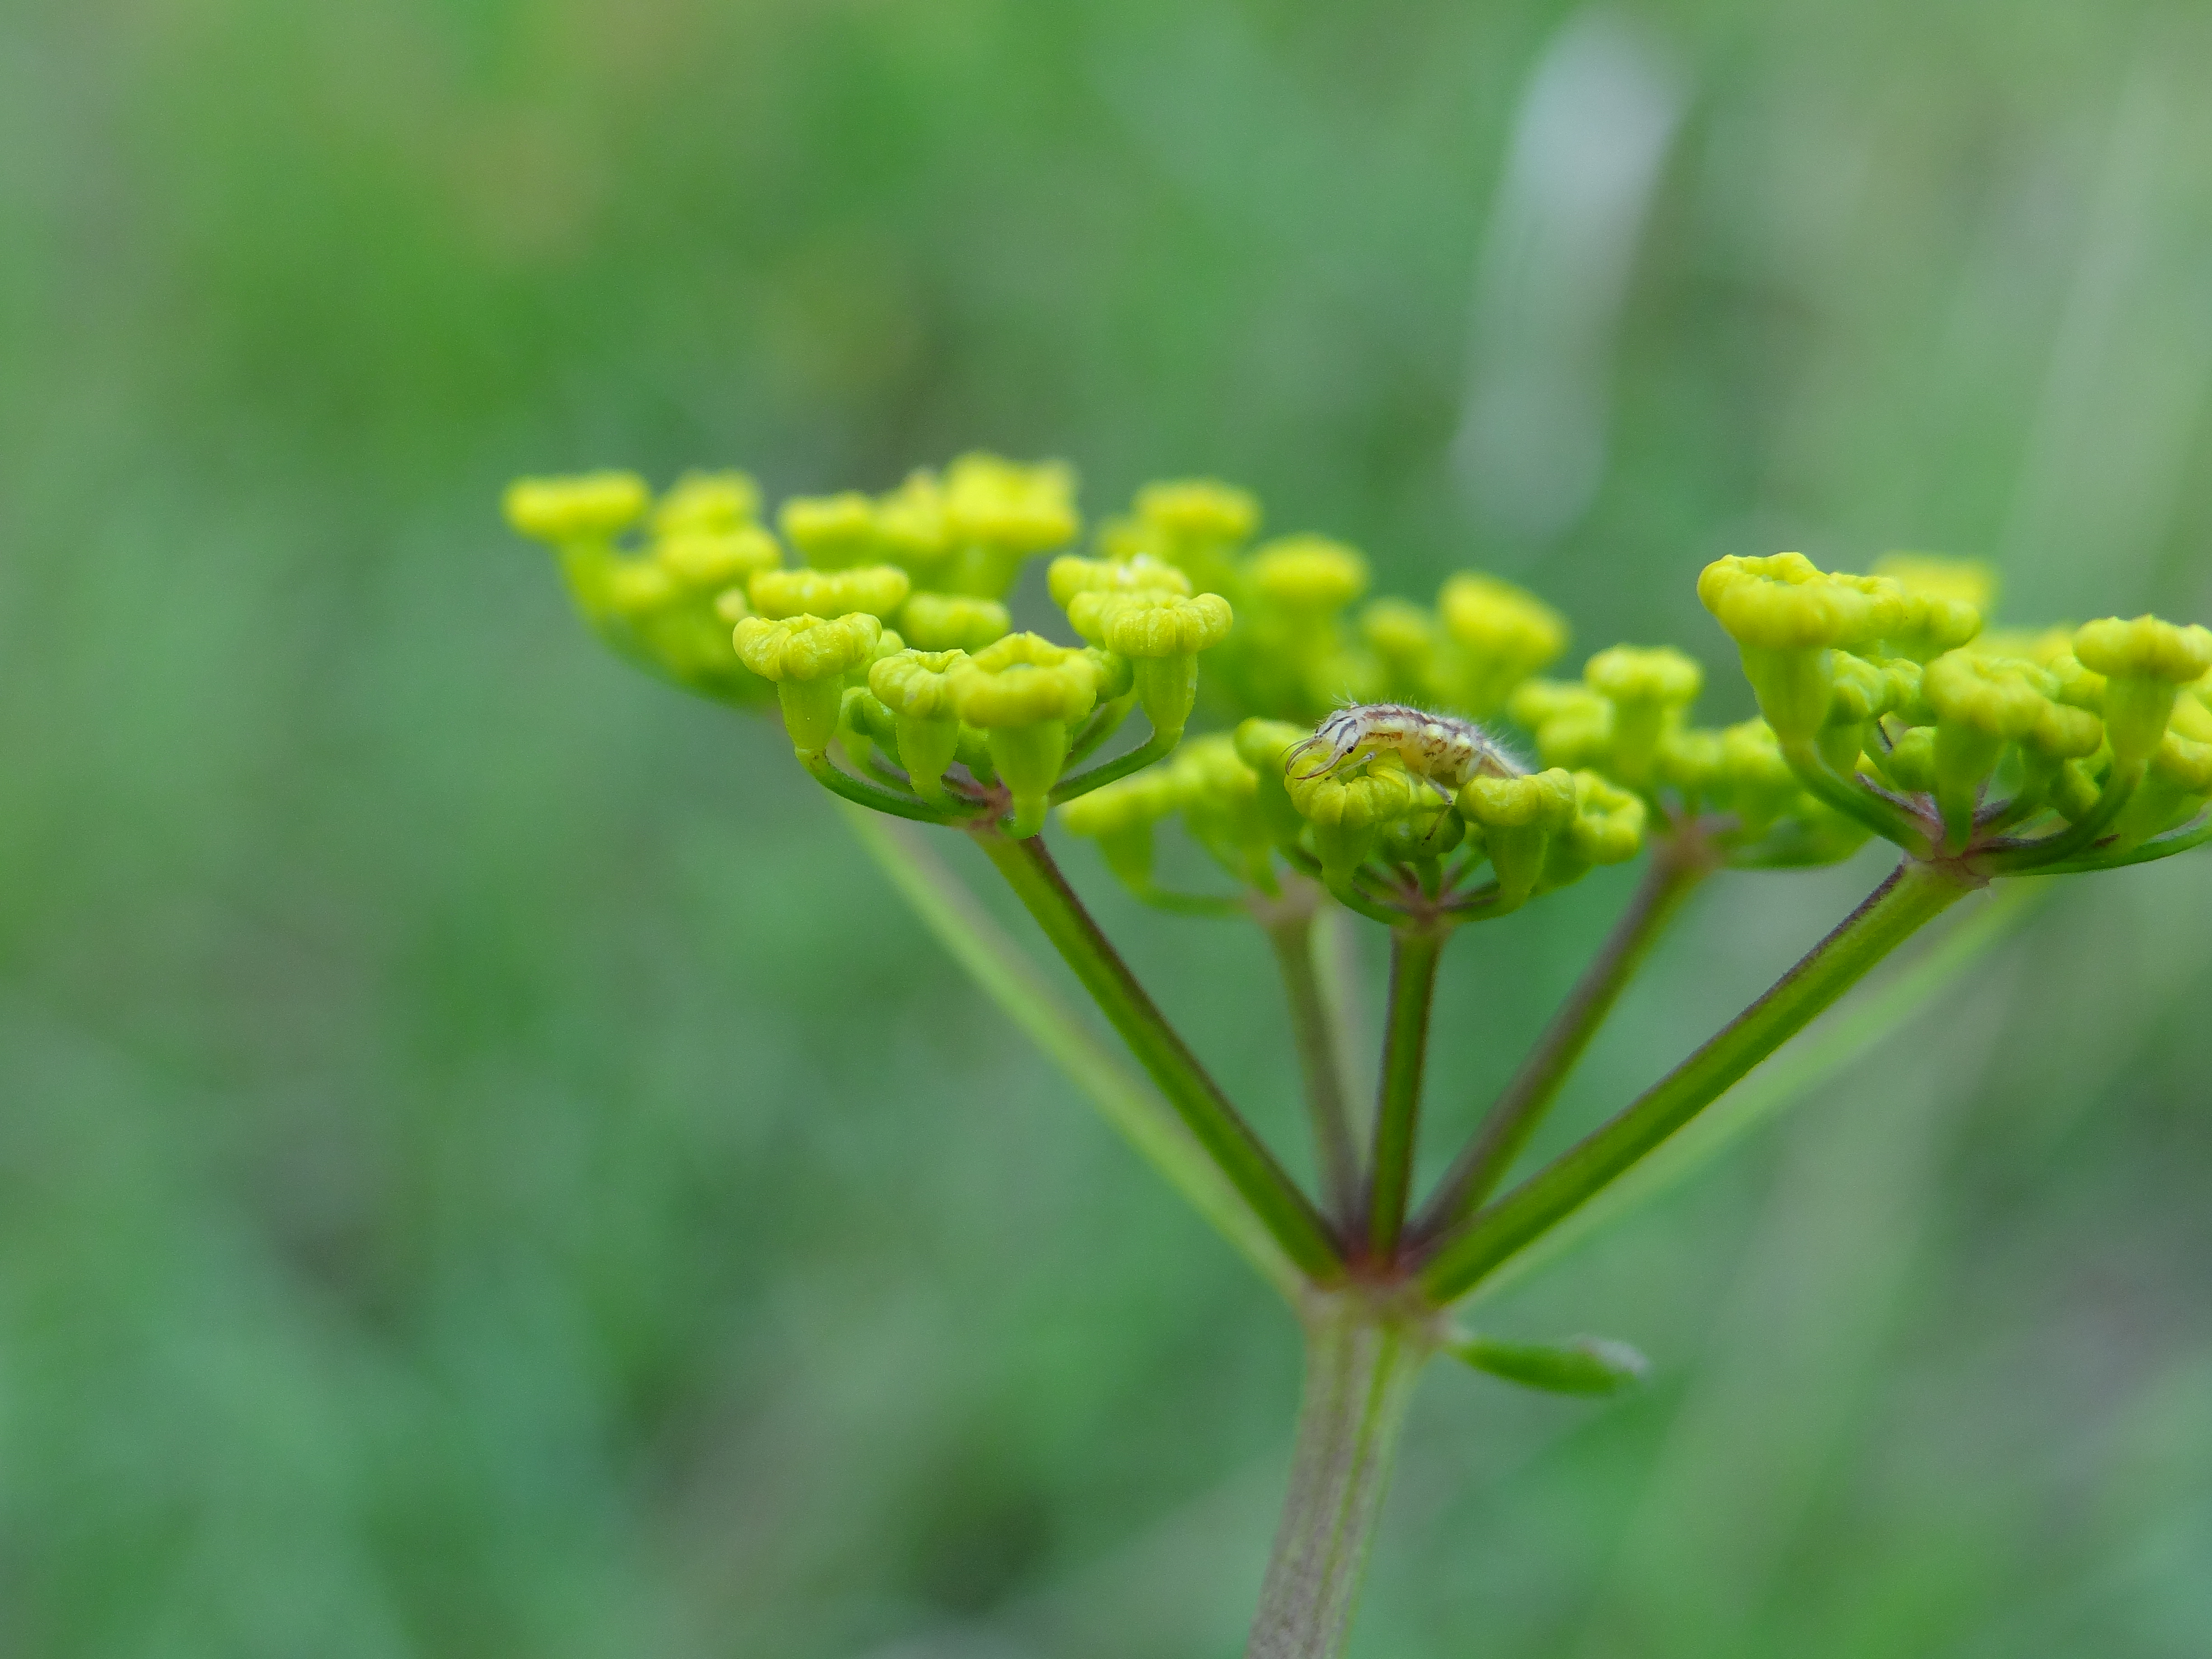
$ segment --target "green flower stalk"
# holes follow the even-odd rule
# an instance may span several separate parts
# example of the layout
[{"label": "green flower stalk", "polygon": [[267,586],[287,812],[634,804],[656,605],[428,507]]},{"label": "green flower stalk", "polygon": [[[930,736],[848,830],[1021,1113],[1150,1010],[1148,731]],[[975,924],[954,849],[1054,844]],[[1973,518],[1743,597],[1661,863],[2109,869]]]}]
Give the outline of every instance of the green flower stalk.
[{"label": "green flower stalk", "polygon": [[[1248,1652],[1276,1659],[1341,1653],[1400,1423],[1424,1364],[1442,1354],[1516,1384],[1599,1399],[1634,1386],[1648,1368],[1634,1350],[1599,1337],[1548,1343],[1462,1328],[1461,1308],[1593,1204],[1684,1128],[1923,927],[1996,882],[2141,864],[2212,841],[2212,631],[2148,617],[2039,631],[1985,629],[1996,586],[1979,566],[1893,554],[1870,575],[1825,572],[1798,553],[1719,559],[1701,574],[1697,592],[1738,653],[1760,717],[1718,729],[1695,722],[1705,666],[1672,645],[1613,645],[1589,657],[1577,680],[1538,678],[1567,648],[1565,620],[1540,599],[1478,571],[1449,575],[1432,605],[1377,596],[1358,549],[1310,532],[1253,544],[1262,515],[1250,495],[1212,479],[1150,484],[1083,550],[1071,471],[972,454],[890,489],[787,500],[770,533],[744,474],[691,474],[658,501],[634,474],[523,480],[507,493],[509,522],[555,550],[580,614],[612,646],[678,685],[742,708],[777,702],[799,763],[846,805],[872,854],[981,984],[1291,1304],[1305,1328],[1308,1373],[1288,1500]],[[1879,836],[1899,850],[1890,877],[1771,988],[1563,1153],[1524,1170],[1532,1139],[1589,1044],[1680,913],[1708,880],[1835,863]],[[1146,992],[1060,869],[1044,833],[1054,806],[1061,832],[1096,846],[1109,877],[1156,908],[1263,929],[1280,976],[1319,1182],[1309,1194]],[[1595,959],[1430,1193],[1416,1193],[1432,1018],[1443,957],[1468,927],[1531,907],[1599,866],[1643,860],[1642,878]],[[984,854],[1128,1051],[1132,1071],[1052,999],[942,866],[872,813],[961,833]],[[1328,939],[1363,921],[1387,929],[1390,956],[1380,1074],[1361,1109]],[[1030,561],[1056,552],[1043,581],[1073,639],[1012,631],[1008,598]],[[1173,826],[1201,856],[1188,888],[1160,848]],[[1505,712],[1530,747],[1480,722]],[[1132,744],[1120,727],[1141,710],[1150,735]],[[1962,933],[1942,972],[1972,963]]]}]

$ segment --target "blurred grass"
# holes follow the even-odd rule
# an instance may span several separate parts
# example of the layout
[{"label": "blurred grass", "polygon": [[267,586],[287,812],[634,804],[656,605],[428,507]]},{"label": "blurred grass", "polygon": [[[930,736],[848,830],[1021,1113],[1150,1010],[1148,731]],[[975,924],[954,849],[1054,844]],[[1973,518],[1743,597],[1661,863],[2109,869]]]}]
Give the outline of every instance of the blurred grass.
[{"label": "blurred grass", "polygon": [[[24,1655],[1176,1655],[1234,1651],[1266,1545],[1296,1386],[1293,1340],[1271,1302],[952,976],[761,730],[677,700],[599,655],[491,507],[508,474],[573,465],[746,464],[776,492],[893,478],[969,445],[1076,459],[1097,514],[1150,474],[1211,470],[1259,489],[1276,524],[1346,535],[1406,592],[1469,562],[1510,570],[1567,608],[1585,645],[1663,636],[1721,660],[1688,579],[1713,554],[1792,545],[1844,563],[1901,542],[2000,559],[2016,617],[2212,608],[2206,388],[2212,368],[2212,41],[2193,13],[2154,6],[1650,4],[1634,14],[1687,91],[1606,362],[1613,441],[1596,500],[1559,536],[1509,532],[1454,482],[1476,274],[1517,104],[1565,8],[1121,3],[31,4],[0,19],[0,1648]],[[1358,1646],[1378,1654],[2195,1656],[2212,1620],[2212,1389],[2208,866],[2201,858],[2069,890],[1982,985],[1756,1148],[1498,1309],[1512,1334],[1603,1329],[1661,1359],[1644,1398],[1599,1410],[1441,1376],[1424,1396]],[[1559,1135],[1657,1071],[1802,947],[1872,878],[1872,867],[1715,890],[1589,1062]],[[1433,1121],[1459,1130],[1587,952],[1620,889],[1601,878],[1473,939],[1449,966]],[[1211,1062],[1279,1133],[1297,1117],[1261,950],[1236,933],[1141,914],[1099,902]]]}]

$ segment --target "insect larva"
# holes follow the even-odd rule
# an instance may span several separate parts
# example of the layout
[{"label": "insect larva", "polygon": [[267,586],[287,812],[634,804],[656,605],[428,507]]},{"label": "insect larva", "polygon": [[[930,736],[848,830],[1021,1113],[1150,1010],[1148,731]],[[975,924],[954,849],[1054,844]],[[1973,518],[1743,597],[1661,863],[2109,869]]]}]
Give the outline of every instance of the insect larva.
[{"label": "insect larva", "polygon": [[1396,704],[1365,704],[1339,708],[1324,719],[1311,736],[1289,751],[1288,765],[1317,749],[1326,752],[1319,765],[1293,775],[1302,780],[1323,776],[1368,754],[1386,750],[1396,753],[1409,772],[1428,782],[1449,800],[1458,788],[1477,775],[1520,776],[1527,770],[1499,742],[1471,720]]}]

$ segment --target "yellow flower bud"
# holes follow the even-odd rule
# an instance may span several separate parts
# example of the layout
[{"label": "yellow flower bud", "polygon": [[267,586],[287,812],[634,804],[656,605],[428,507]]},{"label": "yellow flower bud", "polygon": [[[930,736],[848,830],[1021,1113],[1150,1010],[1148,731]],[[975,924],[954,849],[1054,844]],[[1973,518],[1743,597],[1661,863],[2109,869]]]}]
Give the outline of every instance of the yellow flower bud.
[{"label": "yellow flower bud", "polygon": [[899,615],[902,629],[915,648],[933,651],[953,649],[977,650],[1011,632],[1011,617],[1006,606],[996,600],[927,592],[911,594]]},{"label": "yellow flower bud", "polygon": [[1377,854],[1385,862],[1401,864],[1431,864],[1449,854],[1462,844],[1467,835],[1466,821],[1448,807],[1432,801],[1419,802],[1405,815],[1390,820],[1382,827],[1377,838]]},{"label": "yellow flower bud", "polygon": [[2099,729],[2094,716],[2056,702],[2057,679],[2050,672],[2027,661],[1986,657],[1970,650],[1945,653],[1926,666],[1920,695],[1940,724],[1957,724],[2001,741],[2030,742],[2047,753],[2078,756],[2095,752]]},{"label": "yellow flower bud", "polygon": [[1910,595],[1955,601],[1982,613],[1994,606],[1998,587],[1996,572],[1982,562],[1900,550],[1885,554],[1875,563],[1874,574],[1893,580]]},{"label": "yellow flower bud", "polygon": [[1071,623],[1085,639],[1127,657],[1144,659],[1187,657],[1219,643],[1229,633],[1234,618],[1227,601],[1213,592],[1190,597],[1158,591],[1132,592],[1091,590],[1074,593],[1067,608]]},{"label": "yellow flower bud", "polygon": [[1131,660],[1116,653],[1095,646],[1085,646],[1083,653],[1092,663],[1098,674],[1097,698],[1098,702],[1104,703],[1127,695],[1134,687],[1134,674]]},{"label": "yellow flower bud", "polygon": [[1705,567],[1697,586],[1700,599],[1738,645],[1742,662],[1766,720],[1786,743],[1815,738],[1827,721],[1835,683],[1827,654],[1833,648],[1854,649],[1872,644],[1897,631],[1907,621],[1911,609],[1902,587],[1885,578],[1825,574],[1801,554],[1791,552],[1764,557],[1727,556]]},{"label": "yellow flower bud", "polygon": [[616,615],[635,621],[678,601],[684,590],[677,577],[664,567],[647,560],[625,558],[612,562],[604,570],[602,590],[606,608]]},{"label": "yellow flower bud", "polygon": [[1046,721],[1073,721],[1088,713],[1096,700],[1100,674],[1097,664],[1080,651],[1055,644],[1033,633],[1014,633],[988,646],[953,671],[953,696],[961,720],[983,729],[1020,726]]},{"label": "yellow flower bud", "polygon": [[2006,743],[2020,743],[2048,757],[2081,757],[2095,751],[2102,737],[2097,717],[2056,702],[2057,680],[2051,672],[2024,660],[1990,658],[1966,649],[1946,653],[1928,665],[1921,684],[1921,698],[1938,720],[1933,755],[1936,802],[1954,842],[1961,844],[1969,837],[1982,787],[1995,770]]},{"label": "yellow flower bud", "polygon": [[1573,821],[1577,807],[1577,775],[1556,768],[1521,777],[1476,776],[1461,788],[1456,803],[1463,815],[1486,830],[1534,828],[1553,833],[1565,829]]},{"label": "yellow flower bud", "polygon": [[1641,704],[1668,708],[1685,707],[1694,702],[1702,688],[1702,666],[1681,652],[1665,647],[1644,648],[1620,645],[1595,654],[1585,665],[1584,680],[1589,687],[1618,704]]},{"label": "yellow flower bud", "polygon": [[2152,761],[2152,772],[2173,784],[2187,795],[2202,796],[2212,792],[2212,738],[2191,739],[2169,730]]},{"label": "yellow flower bud", "polygon": [[1645,805],[1638,796],[1614,787],[1594,772],[1582,771],[1573,775],[1577,808],[1566,836],[1577,857],[1595,866],[1619,863],[1634,857],[1641,848],[1646,817]]},{"label": "yellow flower bud", "polygon": [[1285,775],[1288,753],[1312,735],[1306,728],[1283,721],[1253,717],[1240,723],[1232,738],[1237,755],[1255,775],[1256,804],[1267,832],[1279,844],[1296,844],[1304,823],[1289,798]]},{"label": "yellow flower bud", "polygon": [[2111,679],[2123,678],[2157,680],[2178,686],[2192,683],[2212,671],[2212,630],[2199,625],[2180,626],[2147,614],[2128,622],[2111,617],[2087,623],[2075,633],[2073,653],[2086,667]]},{"label": "yellow flower bud", "polygon": [[1995,573],[1984,564],[1922,554],[1892,552],[1876,562],[1875,576],[1893,581],[1906,595],[1905,614],[1887,638],[1896,650],[1921,660],[1963,646],[1980,635],[1983,617],[1994,601],[1997,585]]},{"label": "yellow flower bud", "polygon": [[2169,722],[2169,734],[2197,743],[2212,742],[2212,704],[2208,703],[2203,692],[2184,691],[2178,698]]},{"label": "yellow flower bud", "polygon": [[863,611],[880,619],[896,615],[910,592],[911,579],[905,571],[886,564],[832,571],[802,569],[763,571],[750,578],[746,587],[753,608],[759,615],[773,619],[806,615],[841,615]]},{"label": "yellow flower bud", "polygon": [[1024,560],[1067,544],[1079,532],[1080,522],[1073,503],[1074,474],[1065,464],[1052,462],[1026,466],[989,454],[974,453],[958,458],[947,471],[941,487],[946,534],[953,552],[932,584],[945,591],[1000,599],[1012,587]]},{"label": "yellow flower bud", "polygon": [[776,619],[750,617],[737,623],[733,635],[736,650],[748,669],[771,682],[811,682],[839,678],[868,659],[881,635],[881,623],[872,615],[856,612],[830,620],[810,615]]},{"label": "yellow flower bud", "polygon": [[1065,463],[1052,461],[1024,465],[985,453],[972,453],[955,459],[944,479],[944,506],[953,537],[958,540],[986,542],[1026,557],[1043,553],[1074,539],[1081,523],[1074,504],[1075,474]]},{"label": "yellow flower bud", "polygon": [[1235,738],[1218,733],[1194,738],[1180,746],[1170,763],[1152,770],[1169,772],[1188,833],[1238,879],[1259,884],[1266,869],[1271,836],[1258,804],[1261,777],[1240,756]]},{"label": "yellow flower bud", "polygon": [[2086,668],[2070,651],[2070,633],[2064,647],[2046,656],[2029,659],[2047,668],[2052,676],[2056,700],[2072,707],[2102,715],[2107,684],[2106,678]]},{"label": "yellow flower bud", "polygon": [[644,515],[651,498],[644,480],[633,472],[605,471],[581,475],[521,478],[509,485],[503,505],[510,526],[531,538],[556,544],[573,540],[607,540]]},{"label": "yellow flower bud", "polygon": [[1347,544],[1318,535],[1307,534],[1277,538],[1255,550],[1246,571],[1253,593],[1261,601],[1290,611],[1327,614],[1340,611],[1364,593],[1370,577],[1365,556]]},{"label": "yellow flower bud", "polygon": [[1614,706],[1610,700],[1582,684],[1546,680],[1526,680],[1513,691],[1508,704],[1513,719],[1534,736],[1538,755],[1546,766],[1573,769],[1606,764],[1613,753],[1614,737]]},{"label": "yellow flower bud", "polygon": [[1700,600],[1737,643],[1768,652],[1863,647],[1887,636],[1905,618],[1907,606],[1902,589],[1887,580],[1823,573],[1800,553],[1788,552],[1765,557],[1726,556],[1705,567],[1697,585]]},{"label": "yellow flower bud", "polygon": [[1594,655],[1584,666],[1585,683],[1613,704],[1611,768],[1624,781],[1637,788],[1649,788],[1653,782],[1662,740],[1702,688],[1702,668],[1693,659],[1670,647],[1641,648],[1621,644]]},{"label": "yellow flower bud", "polygon": [[688,472],[655,504],[651,526],[655,535],[665,537],[696,532],[714,533],[729,532],[752,525],[758,511],[759,494],[754,480],[744,472]]},{"label": "yellow flower bud", "polygon": [[1921,680],[1920,665],[1905,659],[1877,664],[1838,649],[1826,653],[1820,659],[1825,668],[1829,694],[1827,711],[1818,739],[1820,752],[1829,768],[1847,776],[1859,769],[1864,746],[1869,740],[1871,722],[1918,699]]},{"label": "yellow flower bud", "polygon": [[776,684],[787,731],[795,750],[803,755],[820,755],[836,737],[846,673],[867,661],[881,638],[881,624],[873,615],[856,612],[829,620],[807,614],[778,620],[750,616],[738,622],[732,631],[737,654],[749,671]]},{"label": "yellow flower bud", "polygon": [[1802,784],[1782,753],[1776,733],[1765,720],[1753,719],[1726,728],[1722,732],[1723,781],[1730,806],[1749,836],[1757,836],[1796,803],[1803,793]]},{"label": "yellow flower bud", "polygon": [[1911,793],[1933,793],[1936,787],[1935,750],[1936,730],[1932,726],[1918,726],[1903,731],[1887,749],[1872,752],[1879,770],[1898,790]]},{"label": "yellow flower bud", "polygon": [[1516,685],[1553,661],[1565,647],[1570,635],[1563,618],[1552,608],[1520,588],[1479,573],[1462,572],[1449,577],[1439,592],[1438,608],[1445,632],[1456,647],[1441,670],[1451,702],[1468,714],[1483,719],[1501,707]]},{"label": "yellow flower bud", "polygon": [[1092,589],[1073,594],[1067,611],[1072,623],[1083,637],[1132,661],[1138,695],[1156,732],[1181,732],[1188,720],[1196,692],[1196,654],[1227,637],[1233,620],[1228,601],[1212,592],[1189,597],[1154,590],[1129,592]]},{"label": "yellow flower bud", "polygon": [[1152,483],[1139,491],[1132,516],[1115,522],[1101,532],[1100,550],[1123,560],[1142,553],[1183,573],[1198,592],[1241,592],[1235,554],[1255,532],[1260,520],[1259,504],[1249,493],[1212,479]]},{"label": "yellow flower bud", "polygon": [[1212,478],[1156,482],[1139,490],[1135,503],[1138,517],[1174,543],[1241,543],[1256,532],[1261,518],[1258,501],[1250,493]]},{"label": "yellow flower bud", "polygon": [[943,491],[934,473],[924,468],[912,471],[898,489],[877,498],[874,505],[875,526],[883,559],[913,571],[928,571],[941,562],[951,550]]},{"label": "yellow flower bud", "polygon": [[927,651],[909,649],[877,659],[868,668],[868,690],[890,714],[896,750],[919,793],[932,800],[943,799],[942,776],[957,755],[961,731],[950,681],[953,669],[967,660],[967,653],[957,649]]},{"label": "yellow flower bud", "polygon": [[1675,727],[1663,733],[1656,756],[1656,774],[1659,781],[1677,790],[1692,806],[1716,792],[1724,775],[1723,742],[1721,732],[1712,729]]},{"label": "yellow flower bud", "polygon": [[1563,769],[1555,768],[1522,777],[1478,776],[1462,787],[1455,801],[1462,817],[1482,828],[1483,842],[1498,884],[1500,908],[1516,908],[1531,895],[1544,873],[1551,840],[1568,829],[1576,817],[1577,804],[1576,775]]},{"label": "yellow flower bud", "polygon": [[1069,724],[1088,713],[1097,698],[1100,666],[1085,653],[1059,646],[1030,632],[1006,635],[951,670],[951,694],[961,720],[987,732],[993,765],[1012,796],[1014,835],[1026,837],[1042,827],[1048,793],[1065,768]]},{"label": "yellow flower bud", "polygon": [[743,525],[726,529],[687,526],[663,531],[653,545],[653,558],[689,590],[711,595],[743,587],[754,575],[779,567],[782,551],[773,537],[757,526]]},{"label": "yellow flower bud", "polygon": [[1571,682],[1531,678],[1516,686],[1508,702],[1508,712],[1516,722],[1534,734],[1552,720],[1562,718],[1609,715],[1610,702],[1584,684]]},{"label": "yellow flower bud", "polygon": [[819,570],[841,570],[879,561],[882,550],[873,501],[865,494],[850,491],[827,496],[795,496],[784,501],[777,518],[783,536],[806,563]]},{"label": "yellow flower bud", "polygon": [[2212,630],[2196,625],[2184,627],[2147,615],[2128,621],[2111,617],[2085,624],[2075,635],[2074,654],[2085,668],[2106,678],[2102,711],[2116,761],[2124,766],[2145,763],[2158,749],[2175,704],[2178,689],[2212,672]]},{"label": "yellow flower bud", "polygon": [[1048,592],[1054,604],[1066,610],[1079,593],[1093,591],[1112,592],[1154,592],[1184,594],[1192,592],[1192,581],[1182,571],[1142,552],[1127,560],[1096,559],[1067,554],[1054,560],[1048,572]]},{"label": "yellow flower bud", "polygon": [[1328,880],[1344,882],[1372,852],[1380,826],[1413,807],[1419,787],[1391,756],[1379,755],[1369,757],[1364,769],[1346,768],[1319,776],[1291,777],[1285,781],[1290,800],[1310,830]]},{"label": "yellow flower bud", "polygon": [[926,720],[954,720],[958,715],[951,689],[951,672],[969,659],[967,652],[957,649],[927,651],[911,648],[876,660],[869,666],[868,689],[895,717],[902,714]]}]

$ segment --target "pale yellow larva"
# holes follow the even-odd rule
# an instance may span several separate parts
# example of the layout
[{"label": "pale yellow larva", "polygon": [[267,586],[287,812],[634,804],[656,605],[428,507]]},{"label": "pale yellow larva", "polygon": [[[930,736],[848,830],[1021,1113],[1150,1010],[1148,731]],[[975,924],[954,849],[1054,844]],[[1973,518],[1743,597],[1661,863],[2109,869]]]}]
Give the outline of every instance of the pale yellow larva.
[{"label": "pale yellow larva", "polygon": [[1304,779],[1322,776],[1366,755],[1386,750],[1396,754],[1409,772],[1426,781],[1447,799],[1476,775],[1521,776],[1526,770],[1509,751],[1474,721],[1397,704],[1360,704],[1337,709],[1323,720],[1312,736],[1291,750],[1286,759],[1290,765],[1316,749],[1327,751],[1318,766],[1292,775]]}]

